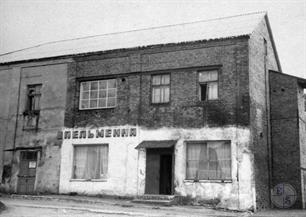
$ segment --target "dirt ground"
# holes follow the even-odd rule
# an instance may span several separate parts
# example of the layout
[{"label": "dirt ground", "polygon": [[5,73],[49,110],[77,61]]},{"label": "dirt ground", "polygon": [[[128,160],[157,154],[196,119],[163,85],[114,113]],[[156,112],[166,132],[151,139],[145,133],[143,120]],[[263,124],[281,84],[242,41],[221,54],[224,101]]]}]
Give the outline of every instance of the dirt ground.
[{"label": "dirt ground", "polygon": [[0,200],[6,205],[7,209],[3,211],[0,215],[2,217],[53,217],[106,217],[110,216],[114,217],[121,216],[146,216],[163,217],[167,216],[186,217],[204,216],[225,217],[247,217],[251,216],[258,217],[270,217],[274,216],[287,217],[306,217],[306,210],[269,210],[255,213],[247,212],[237,212],[221,210],[216,210],[199,206],[169,206],[171,207],[139,204],[133,203],[129,200],[92,198],[84,197],[72,197],[50,196],[46,197],[42,196],[37,197],[17,196],[1,196]]}]

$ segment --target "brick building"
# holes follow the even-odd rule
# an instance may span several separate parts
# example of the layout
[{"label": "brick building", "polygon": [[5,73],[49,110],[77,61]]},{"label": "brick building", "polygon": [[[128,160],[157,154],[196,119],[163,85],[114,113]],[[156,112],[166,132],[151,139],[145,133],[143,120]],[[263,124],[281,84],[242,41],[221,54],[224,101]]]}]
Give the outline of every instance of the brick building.
[{"label": "brick building", "polygon": [[[289,182],[297,191],[297,200],[293,207],[300,208],[305,205],[304,177],[301,168],[305,168],[305,135],[303,90],[306,80],[282,74],[268,18],[264,12],[243,15],[184,24],[97,36],[51,43],[0,56],[1,92],[1,129],[0,140],[3,159],[0,163],[3,190],[21,193],[50,192],[102,195],[138,196],[146,194],[157,194],[176,195],[205,201],[218,200],[218,206],[231,209],[249,209],[270,207],[270,190],[280,182]],[[288,139],[292,148],[290,160],[283,160]],[[278,88],[291,89],[284,96]],[[284,110],[278,110],[280,102],[285,102]],[[288,136],[284,140],[283,130],[287,128]],[[292,172],[283,171],[285,164]],[[283,118],[289,114],[287,123]]]}]

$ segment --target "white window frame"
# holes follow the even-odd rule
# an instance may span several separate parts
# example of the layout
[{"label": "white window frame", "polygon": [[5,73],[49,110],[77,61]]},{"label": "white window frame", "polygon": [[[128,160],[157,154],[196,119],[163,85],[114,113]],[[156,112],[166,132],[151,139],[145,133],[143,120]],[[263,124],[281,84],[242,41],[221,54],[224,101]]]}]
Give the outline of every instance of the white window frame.
[{"label": "white window frame", "polygon": [[[79,101],[79,110],[85,110],[100,109],[115,108],[117,105],[117,80],[115,79],[104,79],[102,80],[96,80],[86,81],[80,82],[80,89],[79,94],[80,92]],[[110,98],[114,99],[115,101],[114,105],[110,106],[108,106],[108,102]],[[92,101],[97,101],[97,106],[95,107],[90,107],[90,102]],[[84,108],[82,108],[82,102],[85,102],[83,101],[88,101],[88,107]],[[97,89],[93,90],[91,90],[91,85],[97,82]],[[105,100],[105,106],[99,106],[99,100]],[[91,92],[97,92],[97,98],[92,98],[91,96]],[[109,83],[112,81],[115,81],[115,87],[109,87]],[[114,91],[115,95],[110,97],[109,94],[110,90]],[[101,82],[106,82],[106,88],[102,88]],[[88,93],[88,98],[83,98],[83,95],[85,92]],[[100,96],[101,91],[105,91],[105,97]],[[88,90],[84,90],[84,85],[88,83]]]},{"label": "white window frame", "polygon": [[[71,180],[80,181],[85,181],[83,180],[90,181],[104,181],[107,179],[109,168],[109,144],[105,143],[101,144],[73,144],[73,156],[71,176]],[[76,152],[75,148],[82,147],[96,147],[98,146],[106,146],[107,148],[107,169],[105,173],[102,173],[101,170],[101,164],[100,167],[100,177],[96,179],[92,178],[83,179],[81,178],[76,178],[75,176],[76,156],[75,158],[76,153],[74,152]],[[101,155],[99,160],[101,163],[102,158],[101,157]]]},{"label": "white window frame", "polygon": [[[199,100],[201,101],[205,101],[218,100],[219,98],[219,71],[218,69],[215,69],[211,70],[204,70],[198,71],[198,75],[199,91]],[[213,72],[216,72],[217,76],[217,78],[210,78],[204,81],[201,81],[200,76],[201,73],[206,73],[208,74]],[[210,98],[210,93],[209,95],[210,90],[210,86],[214,84],[218,85],[217,86],[217,94],[216,98]],[[202,86],[200,85],[206,85],[206,93],[205,100],[202,100]]]},{"label": "white window frame", "polygon": [[[169,73],[165,74],[155,74],[151,76],[151,103],[154,104],[162,104],[169,103],[170,101],[170,91],[171,81],[171,77]],[[155,97],[154,90],[159,90],[160,92],[160,93],[158,101],[155,101]],[[154,77],[160,77],[160,83],[158,84],[154,84]],[[163,83],[164,79],[163,78],[164,76],[168,76],[169,82],[167,83]],[[167,88],[169,92],[168,95],[168,100],[165,99],[165,92]]]},{"label": "white window frame", "polygon": [[[187,141],[186,144],[186,171],[185,176],[186,174],[186,180],[190,180],[205,181],[232,181],[232,150],[231,141],[227,140],[206,140],[204,141]],[[208,151],[209,146],[211,142],[223,142],[227,145],[229,146],[230,154],[230,177],[218,179],[197,179],[199,177],[188,177],[187,175],[189,159],[188,158],[188,146],[191,145],[206,145]],[[207,151],[206,154],[207,158],[209,159],[209,155],[208,157],[209,152]],[[211,162],[208,159],[208,166],[207,166],[209,169],[209,162]]]}]

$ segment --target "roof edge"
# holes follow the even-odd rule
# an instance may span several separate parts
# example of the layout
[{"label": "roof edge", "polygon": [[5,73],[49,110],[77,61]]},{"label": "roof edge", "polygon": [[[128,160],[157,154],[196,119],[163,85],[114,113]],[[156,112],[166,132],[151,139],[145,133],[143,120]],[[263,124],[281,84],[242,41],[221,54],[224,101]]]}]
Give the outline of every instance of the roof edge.
[{"label": "roof edge", "polygon": [[185,45],[192,44],[207,42],[223,41],[226,40],[232,39],[249,38],[251,34],[244,34],[246,35],[241,35],[222,38],[191,41],[182,42],[176,43],[158,44],[142,46],[137,47],[123,48],[116,49],[110,50],[105,50],[90,52],[86,52],[74,54],[71,54],[63,55],[46,57],[33,59],[20,60],[7,62],[0,62],[0,66],[2,66],[14,64],[29,63],[27,62],[41,61],[59,59],[63,59],[77,57],[83,56],[96,55],[108,53],[113,52],[127,51],[131,51],[141,49],[146,49],[162,47],[169,46]]},{"label": "roof edge", "polygon": [[269,70],[269,72],[275,73],[280,75],[289,77],[293,78],[298,80],[297,81],[298,83],[302,83],[306,85],[306,79],[301,77],[299,77],[292,75],[277,71],[273,70]]},{"label": "roof edge", "polygon": [[278,53],[276,47],[272,31],[268,16],[268,15],[267,11],[264,17],[267,24],[267,26],[268,32],[271,38],[271,42],[273,49],[276,60],[278,67],[280,73],[284,73],[282,71],[281,63],[280,62]]},{"label": "roof edge", "polygon": [[192,24],[197,23],[208,22],[216,20],[222,20],[237,17],[256,14],[265,14],[266,16],[267,12],[265,11],[259,11],[255,12],[252,12],[235,15],[214,18],[201,20],[198,20],[187,22],[172,24],[164,25],[160,26],[146,27],[137,29],[133,29],[125,31],[112,32],[108,33],[94,35],[79,37],[59,40],[46,42],[38,44],[33,46],[27,47],[20,49],[11,51],[4,53],[0,53],[0,57],[1,56],[30,49],[38,47],[45,45],[61,42],[78,40],[83,39],[109,35],[114,35],[132,32],[136,32],[145,30],[156,29],[161,29],[170,27],[174,26],[178,26]]}]

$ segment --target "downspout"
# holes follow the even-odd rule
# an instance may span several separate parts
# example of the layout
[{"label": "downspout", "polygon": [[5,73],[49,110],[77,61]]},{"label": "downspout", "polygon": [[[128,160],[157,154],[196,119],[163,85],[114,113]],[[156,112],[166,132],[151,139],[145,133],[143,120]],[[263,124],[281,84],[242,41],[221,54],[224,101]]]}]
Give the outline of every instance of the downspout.
[{"label": "downspout", "polygon": [[19,115],[20,99],[21,82],[21,68],[17,68],[19,69],[19,83],[18,88],[17,103],[16,118],[14,130],[13,145],[12,157],[11,162],[11,175],[12,177],[13,169],[13,164],[15,153],[16,144],[17,134],[18,125]]},{"label": "downspout", "polygon": [[267,140],[267,144],[268,162],[268,178],[269,198],[269,203],[270,209],[272,206],[271,196],[272,184],[272,176],[273,178],[272,169],[272,150],[271,146],[272,142],[271,137],[271,129],[270,106],[271,108],[270,100],[271,94],[270,87],[270,83],[269,74],[267,70],[267,57],[268,53],[267,48],[267,42],[265,38],[264,39],[264,63],[265,83],[265,91],[266,107],[266,111],[267,131],[267,137],[266,135]]},{"label": "downspout", "polygon": [[[142,75],[140,72],[139,77],[139,100],[137,110],[137,122],[138,130],[141,123],[142,111],[142,79]],[[139,163],[141,156],[141,151],[142,150],[138,149],[137,158],[137,198],[140,194],[140,173],[140,168]],[[142,73],[142,54],[140,54],[140,70]],[[138,133],[138,145],[140,141],[139,140],[139,130]]]},{"label": "downspout", "polygon": [[239,99],[240,93],[239,95],[240,88],[240,84],[239,80],[240,76],[239,72],[237,69],[237,50],[235,50],[235,54],[234,56],[235,60],[236,72],[236,121],[235,119],[236,125],[236,136],[235,134],[236,140],[236,151],[237,169],[236,173],[237,177],[237,199],[238,197],[237,206],[238,210],[240,210],[240,184],[239,169],[240,161],[239,152],[238,131],[238,127],[239,127],[238,123],[239,105]]}]

